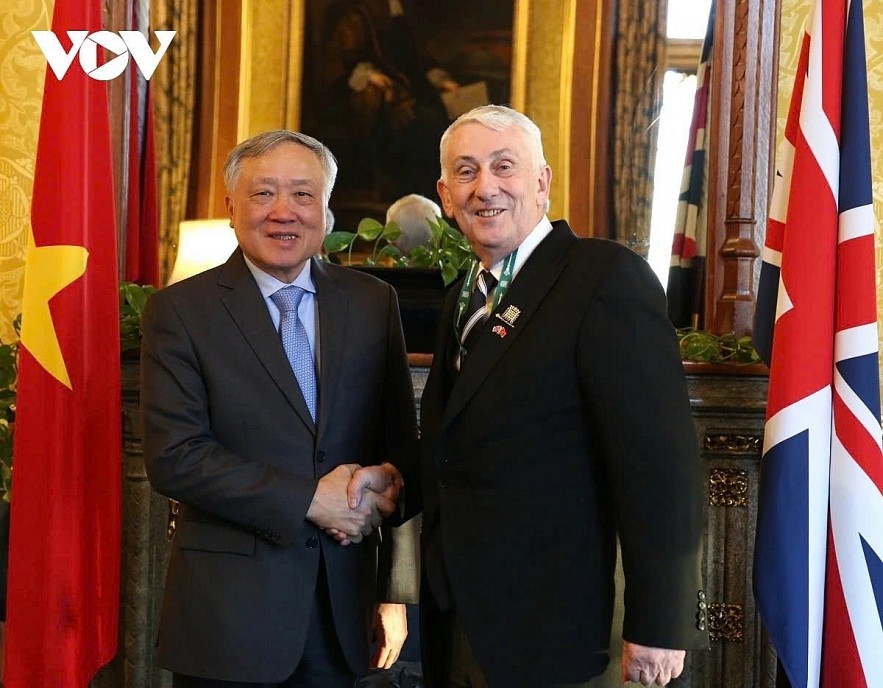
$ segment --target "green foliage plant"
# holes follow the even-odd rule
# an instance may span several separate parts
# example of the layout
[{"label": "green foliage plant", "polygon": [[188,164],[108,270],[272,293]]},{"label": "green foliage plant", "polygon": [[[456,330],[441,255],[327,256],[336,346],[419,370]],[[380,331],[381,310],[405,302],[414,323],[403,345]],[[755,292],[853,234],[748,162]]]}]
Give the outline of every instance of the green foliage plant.
[{"label": "green foliage plant", "polygon": [[367,266],[384,266],[396,268],[439,268],[445,286],[453,282],[461,271],[467,268],[474,255],[468,242],[462,233],[441,218],[427,220],[431,231],[431,238],[429,244],[416,247],[404,255],[394,243],[401,235],[401,228],[394,222],[383,224],[372,218],[365,218],[359,222],[356,232],[334,231],[327,236],[324,243],[325,255],[346,253],[346,257],[341,261],[348,265],[353,264],[353,247],[357,238],[372,245],[371,253],[361,264]]},{"label": "green foliage plant", "polygon": [[119,288],[120,336],[121,352],[135,350],[140,347],[142,335],[141,325],[147,298],[158,290],[153,285],[141,285],[131,282],[122,282]]},{"label": "green foliage plant", "polygon": [[677,334],[680,348],[681,358],[686,361],[747,365],[760,362],[761,358],[753,346],[751,336],[737,336],[733,333],[727,333],[720,335],[716,335],[709,332],[690,328],[677,329]]},{"label": "green foliage plant", "polygon": [[9,502],[11,494],[13,438],[15,414],[16,391],[18,368],[18,338],[20,334],[21,316],[19,315],[13,320],[13,326],[17,336],[13,342],[0,342],[0,491],[4,500]]}]

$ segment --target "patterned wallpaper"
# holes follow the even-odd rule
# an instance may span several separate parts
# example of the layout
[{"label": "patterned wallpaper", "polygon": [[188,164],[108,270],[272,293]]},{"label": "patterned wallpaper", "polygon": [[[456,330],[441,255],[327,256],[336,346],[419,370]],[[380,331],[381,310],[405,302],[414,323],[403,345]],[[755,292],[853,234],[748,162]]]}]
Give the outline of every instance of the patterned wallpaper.
[{"label": "patterned wallpaper", "polygon": [[3,0],[3,7],[0,11],[0,341],[10,341],[14,336],[11,322],[20,310],[23,271],[27,236],[30,226],[30,201],[34,178],[34,169],[44,75],[46,67],[45,60],[29,32],[49,29],[52,0]]},{"label": "patterned wallpaper", "polygon": [[[881,343],[883,343],[883,321],[881,309],[883,302],[883,235],[880,224],[883,219],[883,0],[864,0],[864,14],[866,49],[868,68],[868,80],[873,181],[876,247],[878,320]],[[777,143],[782,140],[797,64],[804,26],[810,12],[811,3],[806,0],[782,0],[781,35],[777,127]],[[881,372],[883,372],[883,360],[881,360]]]}]

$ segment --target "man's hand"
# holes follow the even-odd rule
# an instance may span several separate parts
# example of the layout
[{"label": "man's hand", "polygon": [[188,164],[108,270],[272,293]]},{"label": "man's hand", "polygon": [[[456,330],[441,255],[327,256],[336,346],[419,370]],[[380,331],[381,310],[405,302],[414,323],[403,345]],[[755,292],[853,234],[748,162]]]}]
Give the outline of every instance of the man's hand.
[{"label": "man's hand", "polygon": [[407,625],[406,608],[404,604],[380,603],[376,607],[374,621],[374,639],[377,644],[377,651],[371,659],[370,667],[375,668],[389,669],[398,658],[408,633]]},{"label": "man's hand", "polygon": [[[360,468],[354,472],[347,488],[347,497],[351,508],[357,508],[366,492],[371,491],[378,494],[393,503],[397,502],[404,483],[401,474],[395,466],[389,463],[384,463],[378,466],[368,466]],[[395,509],[391,509],[385,516],[391,515]]]},{"label": "man's hand", "polygon": [[[354,471],[347,487],[347,496],[349,507],[358,510],[370,509],[378,511],[382,517],[387,517],[395,511],[395,504],[403,486],[403,480],[398,470],[391,463],[385,463],[379,466],[367,466]],[[332,537],[340,544],[344,546],[361,541],[351,537],[348,533],[338,528],[330,527],[325,529],[326,534]]]},{"label": "man's hand", "polygon": [[663,686],[682,674],[685,656],[685,651],[672,649],[647,647],[623,641],[621,679],[624,683],[630,681],[640,683],[646,687],[655,684]]},{"label": "man's hand", "polygon": [[362,499],[355,508],[350,508],[347,493],[347,488],[353,476],[359,468],[358,464],[343,464],[321,478],[307,513],[307,519],[329,532],[341,534],[351,542],[358,542],[380,525],[385,514],[392,513],[396,505],[381,494],[372,494],[371,499]]}]

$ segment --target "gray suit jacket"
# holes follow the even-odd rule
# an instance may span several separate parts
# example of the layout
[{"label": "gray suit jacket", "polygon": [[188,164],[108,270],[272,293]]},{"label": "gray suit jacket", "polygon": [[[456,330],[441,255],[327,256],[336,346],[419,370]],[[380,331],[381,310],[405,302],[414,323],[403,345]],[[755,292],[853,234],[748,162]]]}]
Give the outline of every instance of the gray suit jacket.
[{"label": "gray suit jacket", "polygon": [[289,677],[297,665],[307,633],[320,561],[324,560],[337,630],[346,658],[356,673],[367,669],[370,620],[378,591],[376,584],[378,535],[350,547],[340,547],[305,518],[319,479],[342,463],[374,464],[389,460],[408,473],[416,436],[413,396],[395,292],[385,283],[347,268],[314,262],[312,269],[317,292],[320,363],[318,424],[313,423],[257,286],[238,249],[224,265],[162,290],[150,299],[145,316],[141,376],[144,453],[148,477],[157,491],[183,504],[168,571],[157,652],[158,664],[178,673],[230,681],[277,682]]}]

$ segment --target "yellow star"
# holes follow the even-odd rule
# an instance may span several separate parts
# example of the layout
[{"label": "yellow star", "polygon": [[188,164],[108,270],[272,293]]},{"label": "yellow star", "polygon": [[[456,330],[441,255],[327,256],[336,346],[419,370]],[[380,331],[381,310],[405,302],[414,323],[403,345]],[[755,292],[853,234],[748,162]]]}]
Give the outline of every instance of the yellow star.
[{"label": "yellow star", "polygon": [[49,307],[49,301],[56,294],[84,274],[89,253],[84,246],[60,245],[36,247],[32,231],[29,235],[24,280],[22,316],[21,342],[45,370],[68,388],[72,388]]}]

